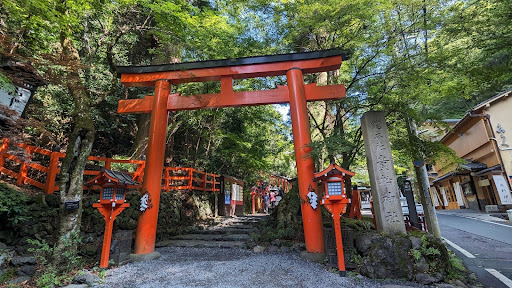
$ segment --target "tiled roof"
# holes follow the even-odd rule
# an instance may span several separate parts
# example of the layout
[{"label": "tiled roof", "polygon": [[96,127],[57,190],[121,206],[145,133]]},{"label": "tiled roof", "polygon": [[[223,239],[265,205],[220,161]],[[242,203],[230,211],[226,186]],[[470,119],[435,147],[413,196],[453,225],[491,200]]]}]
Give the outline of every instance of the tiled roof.
[{"label": "tiled roof", "polygon": [[108,169],[102,168],[102,172],[103,170],[108,176],[112,178],[117,179],[119,184],[130,185],[139,185],[139,183],[138,182],[133,180],[129,174],[121,173],[123,172],[118,172]]}]

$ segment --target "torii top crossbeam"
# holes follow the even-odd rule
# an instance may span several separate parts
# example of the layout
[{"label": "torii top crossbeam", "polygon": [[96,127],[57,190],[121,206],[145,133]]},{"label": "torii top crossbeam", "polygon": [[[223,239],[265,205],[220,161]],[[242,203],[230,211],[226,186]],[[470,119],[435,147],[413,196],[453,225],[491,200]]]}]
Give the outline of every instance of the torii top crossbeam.
[{"label": "torii top crossbeam", "polygon": [[[154,249],[164,154],[168,111],[232,107],[281,103],[289,103],[291,116],[300,195],[302,199],[302,213],[307,251],[315,253],[323,252],[323,235],[321,213],[310,206],[306,195],[311,191],[316,189],[316,183],[312,181],[315,169],[313,159],[309,157],[311,138],[306,101],[331,100],[346,97],[344,84],[320,86],[313,84],[304,85],[303,74],[331,71],[339,68],[342,61],[340,49],[322,51],[220,60],[133,67],[117,67],[122,84],[134,87],[155,86],[155,94],[141,99],[119,100],[118,113],[151,113],[151,118],[142,193],[148,195],[153,204],[152,209],[147,209],[140,215],[135,244],[135,254],[151,254]],[[288,86],[280,86],[270,90],[233,92],[233,79],[239,79],[286,75]],[[220,81],[221,93],[185,96],[170,93],[172,84],[206,81]]]},{"label": "torii top crossbeam", "polygon": [[154,81],[165,79],[170,81],[174,84],[192,82],[219,81],[222,76],[231,76],[235,79],[239,79],[285,75],[290,68],[298,68],[302,70],[303,74],[330,71],[340,68],[342,51],[338,49],[330,49],[332,50],[264,56],[260,56],[231,59],[191,62],[159,65],[137,66],[118,66],[117,69],[118,74],[121,78],[121,83],[127,86],[133,87],[138,86],[154,86]]}]

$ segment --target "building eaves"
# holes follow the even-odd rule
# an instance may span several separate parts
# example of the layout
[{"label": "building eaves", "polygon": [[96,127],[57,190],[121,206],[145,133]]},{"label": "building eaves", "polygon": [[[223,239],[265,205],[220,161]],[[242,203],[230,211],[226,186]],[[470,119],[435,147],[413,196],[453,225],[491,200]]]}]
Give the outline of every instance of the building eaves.
[{"label": "building eaves", "polygon": [[441,139],[440,142],[443,143],[453,134],[464,124],[470,120],[471,118],[476,117],[471,115],[473,114],[468,113],[454,125],[452,129],[447,132]]},{"label": "building eaves", "polygon": [[[454,127],[443,136],[440,141],[443,143],[450,136],[461,126],[465,123],[471,118],[476,117],[485,117],[479,114],[483,108],[487,106],[500,99],[505,98],[511,95],[512,95],[512,90],[495,96],[477,105],[469,111],[468,112],[458,123],[454,125]],[[453,120],[457,120],[455,119],[447,119],[443,121]]]},{"label": "building eaves", "polygon": [[0,56],[0,72],[10,80],[13,84],[17,86],[26,88],[30,90],[35,90],[39,86],[47,85],[49,82],[41,76],[33,66],[29,63],[16,60],[16,59],[5,56]]},{"label": "building eaves", "polygon": [[476,112],[476,111],[480,110],[488,105],[489,105],[496,101],[509,96],[512,95],[512,90],[510,91],[508,91],[502,94],[499,94],[484,101],[474,107],[471,111]]},{"label": "building eaves", "polygon": [[502,172],[502,168],[501,165],[495,165],[495,166],[482,170],[476,173],[475,176],[478,176],[483,175],[490,172]]},{"label": "building eaves", "polygon": [[433,180],[433,183],[436,183],[451,177],[456,175],[458,173],[454,172],[449,172],[451,173],[448,173],[440,177],[437,177],[439,178]]}]

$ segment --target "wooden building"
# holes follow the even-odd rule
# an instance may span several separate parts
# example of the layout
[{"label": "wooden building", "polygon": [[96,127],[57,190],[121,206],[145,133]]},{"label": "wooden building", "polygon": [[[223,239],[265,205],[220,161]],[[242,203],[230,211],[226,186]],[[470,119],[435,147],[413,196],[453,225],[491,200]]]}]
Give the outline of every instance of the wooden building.
[{"label": "wooden building", "polygon": [[467,208],[479,211],[502,211],[512,208],[511,182],[512,178],[512,136],[507,140],[507,135],[512,135],[512,122],[510,116],[512,109],[512,91],[498,95],[478,105],[468,112],[441,140],[443,144],[453,149],[458,157],[465,159],[467,163],[460,165],[451,165],[447,163],[439,163],[435,168],[438,177],[433,180],[431,187],[432,198],[435,206],[439,209],[454,209]]},{"label": "wooden building", "polygon": [[[11,57],[0,55],[0,106],[11,111],[12,111],[14,117],[19,117],[23,115],[25,108],[31,97],[39,86],[45,85],[48,83],[36,70],[30,63],[19,61]],[[0,110],[0,120],[7,116],[8,117],[13,117],[9,115],[4,115],[6,111]]]},{"label": "wooden building", "polygon": [[218,196],[219,197],[218,206],[219,204],[218,211],[221,216],[240,216],[244,215],[244,210],[243,193],[244,182],[240,180],[233,177],[221,176],[221,190]]}]

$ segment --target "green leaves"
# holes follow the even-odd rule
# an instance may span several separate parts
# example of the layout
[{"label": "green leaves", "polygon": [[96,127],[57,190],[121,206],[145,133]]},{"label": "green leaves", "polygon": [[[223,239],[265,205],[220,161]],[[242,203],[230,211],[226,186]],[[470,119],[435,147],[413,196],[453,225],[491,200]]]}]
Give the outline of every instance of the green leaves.
[{"label": "green leaves", "polygon": [[20,192],[7,186],[6,184],[0,183],[0,217],[6,220],[6,225],[13,226],[29,219],[30,219],[29,212],[27,204],[27,198],[23,192]]}]

